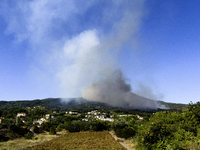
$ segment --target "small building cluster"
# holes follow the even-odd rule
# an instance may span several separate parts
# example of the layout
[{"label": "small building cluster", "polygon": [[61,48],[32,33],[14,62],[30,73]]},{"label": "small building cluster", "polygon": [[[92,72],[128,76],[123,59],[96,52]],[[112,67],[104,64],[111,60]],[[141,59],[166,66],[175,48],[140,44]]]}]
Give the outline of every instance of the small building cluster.
[{"label": "small building cluster", "polygon": [[113,123],[114,119],[106,117],[106,113],[102,113],[97,111],[98,110],[94,110],[89,112],[88,111],[85,115],[85,118],[82,119],[82,121],[88,121],[90,119],[97,119],[105,121],[112,121]]},{"label": "small building cluster", "polygon": [[[131,114],[126,114],[116,115],[118,114],[114,115],[113,114],[111,115],[106,114],[108,113],[97,111],[99,110],[94,110],[87,112],[83,115],[85,115],[83,119],[82,117],[82,121],[97,120],[108,121],[113,122],[115,117],[124,117],[131,116]],[[57,119],[53,116],[49,114],[45,114],[43,117],[35,119],[33,121],[34,125],[35,123],[39,123],[39,125],[40,125],[49,121],[49,120],[53,120]],[[65,113],[69,115],[75,115],[79,116],[82,114],[77,111],[66,111]],[[17,117],[23,117],[27,116],[27,114],[22,112],[18,112],[20,113],[17,113]],[[144,118],[138,115],[136,115],[138,119],[142,120]],[[26,124],[26,121],[24,120],[21,121]],[[1,124],[2,120],[0,117],[0,122]],[[53,111],[53,113],[56,113],[56,111]],[[38,105],[37,107],[39,107]]]}]

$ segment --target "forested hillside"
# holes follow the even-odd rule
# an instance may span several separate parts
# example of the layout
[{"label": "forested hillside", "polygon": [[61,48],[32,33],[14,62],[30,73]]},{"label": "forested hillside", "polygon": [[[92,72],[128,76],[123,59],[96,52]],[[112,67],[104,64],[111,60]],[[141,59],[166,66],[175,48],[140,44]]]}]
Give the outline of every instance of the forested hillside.
[{"label": "forested hillside", "polygon": [[[44,107],[49,110],[51,109],[56,110],[79,110],[84,111],[84,109],[96,109],[100,108],[107,109],[119,109],[118,107],[114,107],[109,105],[105,103],[99,102],[90,101],[80,98],[74,98],[66,99],[65,102],[61,101],[61,99],[59,98],[49,98],[45,99],[30,100],[18,101],[0,101],[0,110],[4,110],[9,109],[15,107],[25,107],[23,108],[30,107],[32,108],[38,106]],[[166,106],[167,109],[179,110],[186,109],[188,105],[184,104],[168,103],[162,101],[158,101],[159,104],[165,106]],[[130,109],[132,108],[127,108]]]},{"label": "forested hillside", "polygon": [[25,101],[27,100],[21,101],[0,101],[0,110],[4,110],[9,109],[15,107],[22,107],[26,108],[27,107],[31,107],[31,108],[39,106],[44,107],[48,110],[54,110],[56,111],[63,110],[67,111],[72,110],[84,110],[85,108],[89,109],[89,108],[93,109],[98,108],[116,108],[111,106],[110,106],[104,103],[98,102],[88,101],[84,99],[80,98],[77,98],[65,99],[65,101],[63,101],[59,98],[46,98],[48,99],[37,100],[33,100]]}]

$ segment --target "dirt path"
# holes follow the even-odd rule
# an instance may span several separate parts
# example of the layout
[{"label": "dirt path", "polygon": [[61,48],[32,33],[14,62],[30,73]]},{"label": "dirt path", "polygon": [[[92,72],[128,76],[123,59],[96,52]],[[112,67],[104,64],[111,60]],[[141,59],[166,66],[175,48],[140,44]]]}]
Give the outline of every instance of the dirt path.
[{"label": "dirt path", "polygon": [[136,149],[132,148],[128,145],[126,144],[128,143],[124,142],[121,138],[119,138],[111,132],[109,132],[113,138],[117,141],[128,150],[134,150]]}]

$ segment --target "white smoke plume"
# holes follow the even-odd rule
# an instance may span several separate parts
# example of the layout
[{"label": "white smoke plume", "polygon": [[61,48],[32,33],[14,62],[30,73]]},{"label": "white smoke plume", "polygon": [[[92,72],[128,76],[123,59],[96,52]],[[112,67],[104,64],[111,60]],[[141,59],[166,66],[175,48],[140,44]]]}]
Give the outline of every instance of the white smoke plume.
[{"label": "white smoke plume", "polygon": [[[127,79],[123,76],[123,68],[119,69],[118,58],[120,58],[120,54],[125,49],[129,51],[140,50],[136,49],[139,44],[138,40],[142,19],[145,13],[145,0],[135,1],[122,1],[118,0],[108,1],[100,1],[96,0],[84,1],[79,0],[67,1],[63,0],[53,1],[44,0],[20,1],[16,1],[12,6],[5,0],[2,8],[2,12],[6,12],[4,18],[8,25],[6,33],[10,34],[14,34],[18,42],[28,41],[31,50],[28,54],[39,60],[39,65],[34,67],[44,74],[40,75],[36,72],[33,76],[43,76],[39,86],[47,85],[44,87],[56,87],[60,92],[60,96],[64,98],[72,98],[81,96],[89,100],[100,101],[108,103],[115,106],[141,108],[157,108],[156,102],[136,95],[131,92],[131,85],[127,83]],[[138,66],[135,63],[132,67]],[[142,95],[143,92],[137,92]],[[99,10],[97,12],[94,7]],[[60,87],[57,86],[59,83]]]},{"label": "white smoke plume", "polygon": [[102,79],[95,83],[93,83],[83,88],[82,92],[82,96],[87,99],[92,100],[104,102],[110,104],[114,106],[117,106],[131,108],[140,108],[157,109],[158,107],[156,101],[151,100],[137,95],[132,93],[131,91],[131,87],[130,85],[126,83],[126,79],[124,78],[122,73],[121,70],[116,70],[114,71],[103,79]]},{"label": "white smoke plume", "polygon": [[[135,37],[140,27],[141,19],[143,15],[141,10],[143,6],[141,2],[137,3],[138,8],[133,11],[129,9],[122,12],[122,16],[120,20],[114,25],[111,33],[107,35],[103,35],[96,30],[96,29],[84,31],[66,42],[63,49],[64,54],[62,56],[66,58],[68,66],[63,66],[63,69],[58,73],[58,77],[62,80],[62,97],[75,97],[80,94],[84,98],[90,100],[104,102],[116,106],[124,107],[141,108],[145,108],[154,109],[158,108],[156,101],[155,101],[142,97],[136,95],[131,92],[131,85],[127,83],[127,81],[122,72],[119,68],[117,62],[118,55],[123,46],[127,44],[133,45],[137,44]],[[129,44],[131,40],[132,44]]]}]

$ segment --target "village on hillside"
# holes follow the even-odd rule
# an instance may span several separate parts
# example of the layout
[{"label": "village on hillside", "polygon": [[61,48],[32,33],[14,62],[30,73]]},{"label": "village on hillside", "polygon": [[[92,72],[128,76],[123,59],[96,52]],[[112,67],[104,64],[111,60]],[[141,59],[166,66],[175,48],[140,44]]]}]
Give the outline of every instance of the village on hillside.
[{"label": "village on hillside", "polygon": [[[155,111],[143,110],[115,109],[109,109],[97,106],[98,110],[92,107],[83,107],[78,110],[71,109],[67,110],[49,110],[42,106],[26,107],[14,107],[0,111],[0,142],[12,140],[20,138],[31,139],[35,139],[39,135],[45,134],[50,135],[56,135],[60,132],[67,133],[81,132],[88,133],[100,131],[110,133],[116,136],[117,138],[132,139],[136,140],[137,147],[151,149],[161,146],[165,149],[167,147],[164,142],[168,142],[168,147],[187,149],[194,147],[198,149],[200,144],[199,142],[200,132],[198,125],[200,121],[199,118],[200,102],[193,104],[194,103],[189,104],[187,109],[179,110],[159,110]],[[188,142],[185,146],[185,141]]]},{"label": "village on hillside", "polygon": [[[108,115],[108,113],[97,111],[99,110],[93,110],[85,113],[83,113],[76,111],[67,111],[64,113],[62,113],[63,116],[70,115],[80,117],[82,121],[90,121],[97,120],[108,121],[113,122],[116,118],[121,117],[132,116],[132,114],[122,114]],[[52,111],[52,113],[50,114],[43,114],[42,117],[37,118],[33,116],[31,117],[34,118],[32,121],[33,124],[38,124],[38,127],[47,122],[55,120],[57,118],[54,116],[60,116],[56,111]],[[31,111],[30,110],[34,111],[36,108],[40,110],[40,109],[44,107],[38,106],[32,109],[29,107],[25,108],[27,109],[27,112],[18,112],[14,118],[9,118],[13,120],[13,123],[17,123],[20,121],[25,124],[28,122],[27,117],[31,115],[27,113]],[[138,119],[142,120],[143,118],[142,116],[136,115]],[[2,121],[2,120],[6,117],[0,117],[0,125]],[[112,114],[112,113],[113,112],[109,113]]]}]

